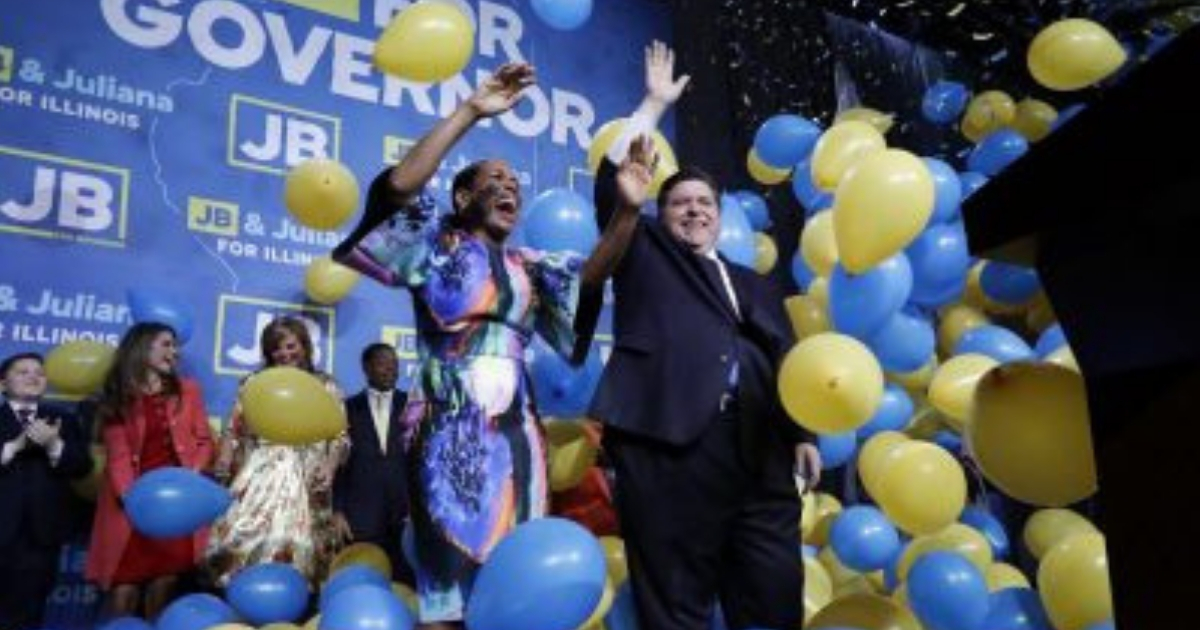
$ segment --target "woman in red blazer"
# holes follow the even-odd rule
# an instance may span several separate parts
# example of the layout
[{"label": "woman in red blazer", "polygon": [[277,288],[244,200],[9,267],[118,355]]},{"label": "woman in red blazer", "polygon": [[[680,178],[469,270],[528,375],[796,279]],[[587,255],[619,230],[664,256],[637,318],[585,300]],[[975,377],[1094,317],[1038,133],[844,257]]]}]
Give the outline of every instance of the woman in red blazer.
[{"label": "woman in red blazer", "polygon": [[171,599],[178,576],[196,566],[206,545],[207,529],[179,539],[149,539],[132,529],[121,500],[139,476],[158,467],[179,466],[202,472],[208,469],[214,452],[213,441],[200,389],[194,381],[179,378],[176,369],[178,354],[175,331],[159,323],[137,323],[123,336],[102,392],[98,415],[106,455],[105,480],[98,493],[96,514],[87,563],[87,576],[108,593],[107,612],[113,616],[141,614],[152,620]]}]

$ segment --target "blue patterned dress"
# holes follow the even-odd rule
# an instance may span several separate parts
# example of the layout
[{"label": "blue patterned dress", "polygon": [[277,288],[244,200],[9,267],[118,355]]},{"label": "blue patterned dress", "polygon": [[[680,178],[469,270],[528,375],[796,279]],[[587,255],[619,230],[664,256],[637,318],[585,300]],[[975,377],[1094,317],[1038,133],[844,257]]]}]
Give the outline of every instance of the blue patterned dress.
[{"label": "blue patterned dress", "polygon": [[448,227],[438,220],[434,200],[424,192],[404,208],[385,208],[377,201],[368,203],[368,215],[385,211],[391,218],[357,242],[340,261],[385,284],[411,290],[418,329],[419,373],[413,384],[404,417],[408,444],[410,501],[418,558],[417,583],[422,623],[462,620],[474,574],[498,541],[518,523],[546,515],[548,494],[545,447],[524,362],[525,350],[537,332],[559,353],[569,357],[576,340],[573,325],[583,260],[576,254],[548,254],[520,248],[493,248],[469,234]]}]

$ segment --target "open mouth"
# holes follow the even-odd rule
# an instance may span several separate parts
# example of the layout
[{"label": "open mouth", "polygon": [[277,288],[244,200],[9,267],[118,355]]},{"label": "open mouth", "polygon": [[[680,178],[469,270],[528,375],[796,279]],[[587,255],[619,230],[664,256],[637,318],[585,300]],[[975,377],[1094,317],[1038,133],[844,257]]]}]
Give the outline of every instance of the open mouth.
[{"label": "open mouth", "polygon": [[518,206],[516,200],[505,198],[497,201],[494,206],[497,211],[503,215],[508,217],[514,221],[518,215]]}]

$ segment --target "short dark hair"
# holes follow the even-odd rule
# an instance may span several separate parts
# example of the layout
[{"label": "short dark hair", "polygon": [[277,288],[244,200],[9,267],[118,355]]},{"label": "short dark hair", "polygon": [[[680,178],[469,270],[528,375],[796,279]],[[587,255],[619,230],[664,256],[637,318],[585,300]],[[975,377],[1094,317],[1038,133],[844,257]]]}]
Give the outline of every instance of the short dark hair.
[{"label": "short dark hair", "polygon": [[395,353],[396,351],[393,345],[381,342],[375,342],[365,347],[361,354],[361,363],[365,364],[377,353],[387,351]]},{"label": "short dark hair", "polygon": [[719,207],[719,201],[721,190],[715,178],[707,172],[695,166],[683,166],[678,171],[667,178],[660,187],[656,202],[660,209],[664,207],[670,192],[681,183],[688,181],[701,181],[709,186]]},{"label": "short dark hair", "polygon": [[24,352],[12,355],[4,359],[0,364],[0,378],[6,378],[17,362],[24,360],[31,359],[36,361],[40,364],[44,364],[44,360],[41,354],[32,351],[28,352]]},{"label": "short dark hair", "polygon": [[451,206],[455,213],[461,209],[457,207],[456,201],[457,194],[460,190],[469,189],[473,186],[476,179],[480,171],[489,160],[478,160],[461,169],[453,178],[450,194],[451,194]]}]

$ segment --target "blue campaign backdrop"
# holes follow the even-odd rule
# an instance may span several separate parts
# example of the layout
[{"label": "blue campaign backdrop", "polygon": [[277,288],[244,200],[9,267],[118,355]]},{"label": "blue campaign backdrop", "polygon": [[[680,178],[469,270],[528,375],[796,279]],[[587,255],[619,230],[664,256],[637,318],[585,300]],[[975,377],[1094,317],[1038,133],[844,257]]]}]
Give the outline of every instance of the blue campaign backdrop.
[{"label": "blue campaign backdrop", "polygon": [[[371,178],[467,96],[480,76],[510,60],[535,63],[539,83],[519,107],[471,132],[450,154],[431,184],[443,198],[453,172],[471,160],[498,155],[510,161],[520,176],[526,201],[549,188],[572,188],[591,198],[585,151],[602,123],[629,112],[642,96],[642,47],[653,38],[671,40],[666,8],[643,0],[608,0],[596,3],[589,21],[573,32],[554,30],[542,23],[525,0],[448,0],[468,13],[476,27],[474,56],[462,73],[438,84],[414,84],[383,76],[370,65],[373,42],[405,0],[40,0],[8,6],[0,37],[0,356],[30,350],[46,353],[62,342],[92,338],[114,345],[132,320],[125,296],[131,290],[169,297],[181,304],[192,320],[192,333],[184,348],[184,370],[201,381],[214,422],[230,413],[239,380],[259,365],[258,332],[276,314],[302,315],[313,327],[320,367],[333,373],[349,393],[362,386],[358,362],[360,348],[378,340],[396,344],[408,371],[416,360],[413,318],[407,294],[363,280],[346,299],[332,308],[304,300],[305,266],[327,252],[353,223],[335,232],[315,232],[290,221],[282,203],[286,169],[307,159],[328,155],[352,169],[364,193]],[[77,562],[64,561],[65,572],[77,575]],[[62,628],[77,623],[65,614]]]}]

